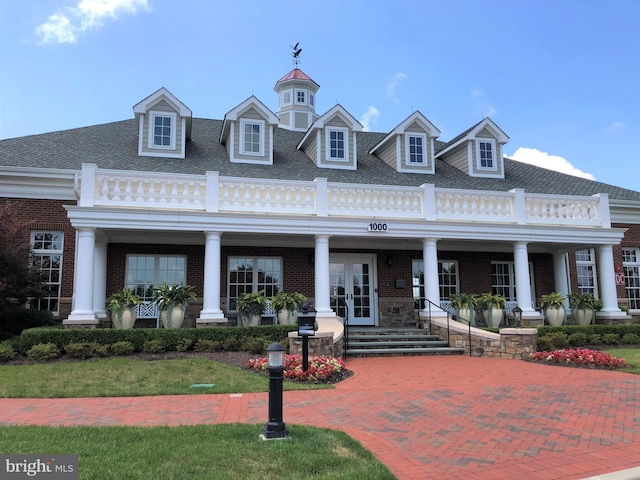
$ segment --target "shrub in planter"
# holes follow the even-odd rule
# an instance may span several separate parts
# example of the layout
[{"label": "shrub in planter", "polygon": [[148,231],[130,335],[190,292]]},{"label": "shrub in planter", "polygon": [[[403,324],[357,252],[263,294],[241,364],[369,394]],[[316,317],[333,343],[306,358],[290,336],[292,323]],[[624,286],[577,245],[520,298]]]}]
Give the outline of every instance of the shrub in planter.
[{"label": "shrub in planter", "polygon": [[121,342],[117,342],[111,345],[111,352],[115,355],[121,356],[124,355],[131,355],[135,351],[134,347],[132,343],[127,341],[123,341]]},{"label": "shrub in planter", "polygon": [[460,293],[458,294],[452,294],[449,299],[451,305],[455,310],[458,321],[465,321],[475,327],[475,316],[478,300],[475,294],[465,293]]},{"label": "shrub in planter", "polygon": [[485,321],[489,327],[498,328],[502,320],[503,313],[502,309],[506,306],[506,300],[502,295],[489,293],[481,294],[480,301],[480,305],[482,306],[483,316]]},{"label": "shrub in planter", "polygon": [[565,311],[564,296],[559,292],[553,292],[542,296],[541,306],[544,312],[545,319],[550,326],[560,326],[564,324],[565,320]]},{"label": "shrub in planter", "polygon": [[13,347],[10,342],[3,342],[1,343],[0,344],[0,361],[7,361],[12,359],[15,357],[16,353]]},{"label": "shrub in planter", "polygon": [[246,292],[240,295],[236,300],[236,309],[239,315],[242,326],[256,326],[260,324],[261,316],[266,306],[267,301],[264,289],[257,292]]},{"label": "shrub in planter", "polygon": [[278,320],[278,324],[297,324],[298,310],[307,299],[304,295],[298,292],[289,293],[283,292],[279,292],[271,298],[271,308],[277,312]]},{"label": "shrub in planter", "polygon": [[112,294],[106,306],[106,308],[111,314],[113,324],[115,328],[122,329],[128,329],[133,328],[136,318],[134,308],[142,302],[141,298],[130,289],[125,287],[121,290]]},{"label": "shrub in planter", "polygon": [[161,320],[164,328],[181,328],[184,318],[185,309],[189,302],[197,299],[192,285],[186,285],[182,284],[170,285],[165,282],[159,286],[153,288],[153,301],[157,303]]},{"label": "shrub in planter", "polygon": [[595,316],[595,312],[602,309],[602,303],[596,299],[591,293],[575,293],[568,296],[573,318],[575,322],[580,325],[588,325],[592,323]]},{"label": "shrub in planter", "polygon": [[49,342],[50,343],[43,343],[35,345],[26,352],[28,359],[37,362],[45,361],[54,359],[60,357],[60,351],[57,346],[53,343]]}]

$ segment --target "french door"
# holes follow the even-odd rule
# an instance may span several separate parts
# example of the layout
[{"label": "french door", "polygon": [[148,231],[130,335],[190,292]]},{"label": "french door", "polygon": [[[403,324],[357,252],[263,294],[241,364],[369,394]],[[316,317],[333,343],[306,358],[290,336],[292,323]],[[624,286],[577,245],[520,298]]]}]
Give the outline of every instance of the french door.
[{"label": "french door", "polygon": [[330,259],[330,285],[331,305],[339,317],[348,318],[349,325],[375,326],[377,317],[377,293],[375,266],[375,255],[363,255],[333,254]]}]

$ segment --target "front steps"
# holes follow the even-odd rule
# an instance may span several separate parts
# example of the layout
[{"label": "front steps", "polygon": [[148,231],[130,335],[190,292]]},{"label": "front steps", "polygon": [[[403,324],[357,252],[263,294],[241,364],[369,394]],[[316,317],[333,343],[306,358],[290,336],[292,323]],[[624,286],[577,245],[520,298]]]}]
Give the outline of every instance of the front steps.
[{"label": "front steps", "polygon": [[435,335],[428,335],[424,329],[413,327],[369,327],[349,326],[348,329],[345,353],[347,357],[352,356],[412,355],[456,355],[463,354],[465,349],[450,347],[447,342]]}]

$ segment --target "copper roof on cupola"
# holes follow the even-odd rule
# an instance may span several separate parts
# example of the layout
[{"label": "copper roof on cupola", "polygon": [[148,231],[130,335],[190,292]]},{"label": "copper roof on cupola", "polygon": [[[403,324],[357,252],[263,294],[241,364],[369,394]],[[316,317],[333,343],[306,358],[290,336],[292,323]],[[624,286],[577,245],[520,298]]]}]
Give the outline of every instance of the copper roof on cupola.
[{"label": "copper roof on cupola", "polygon": [[295,68],[278,80],[276,84],[291,80],[306,80],[312,82],[319,87],[320,86],[299,68]]}]

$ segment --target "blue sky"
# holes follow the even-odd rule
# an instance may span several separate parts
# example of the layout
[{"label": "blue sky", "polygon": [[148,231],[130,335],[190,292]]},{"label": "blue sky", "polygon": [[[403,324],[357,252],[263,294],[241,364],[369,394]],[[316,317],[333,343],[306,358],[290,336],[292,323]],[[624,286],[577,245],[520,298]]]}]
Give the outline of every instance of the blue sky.
[{"label": "blue sky", "polygon": [[338,102],[371,131],[388,132],[417,109],[442,131],[441,140],[447,141],[488,115],[512,138],[504,149],[509,157],[640,191],[640,0],[531,0],[317,1],[75,0],[1,0],[0,5],[0,55],[3,73],[0,77],[0,139],[47,132],[133,118],[133,105],[164,85],[193,111],[195,117],[219,118],[253,93],[275,112],[278,102],[272,86],[293,67],[290,46],[299,41],[302,49],[300,68],[321,86],[317,96],[317,111],[322,114]]}]

